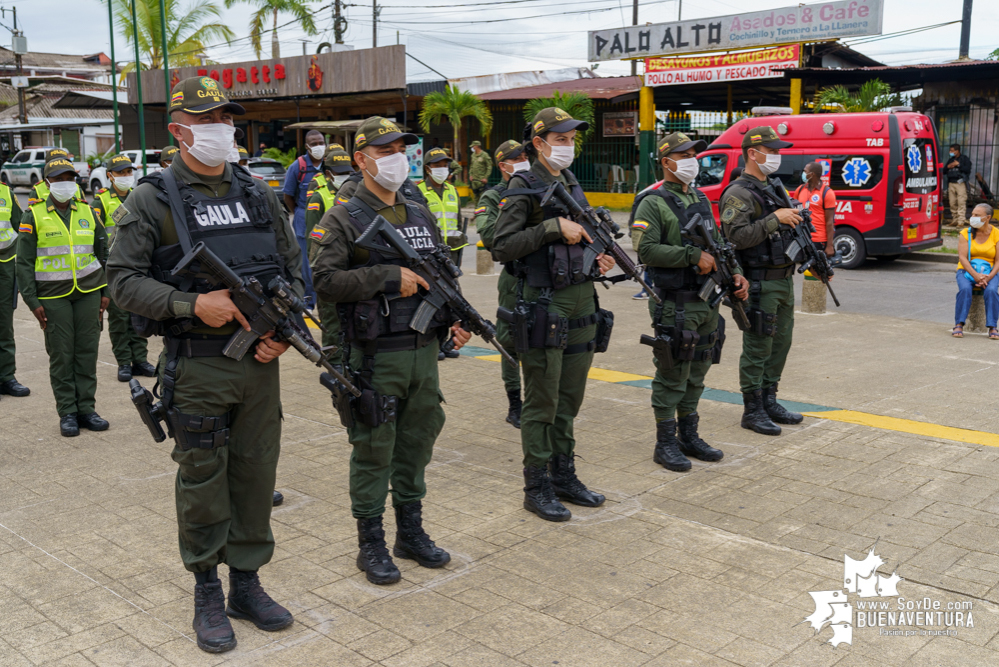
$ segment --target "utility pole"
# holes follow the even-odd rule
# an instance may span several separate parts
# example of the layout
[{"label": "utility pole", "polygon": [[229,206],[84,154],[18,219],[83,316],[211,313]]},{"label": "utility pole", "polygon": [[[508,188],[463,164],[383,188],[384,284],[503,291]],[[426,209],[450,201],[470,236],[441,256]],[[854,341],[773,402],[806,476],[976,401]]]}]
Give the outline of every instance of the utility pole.
[{"label": "utility pole", "polygon": [[970,34],[972,7],[972,0],[964,0],[959,52],[959,60],[965,60],[969,59]]},{"label": "utility pole", "polygon": [[372,36],[373,41],[372,46],[373,48],[377,47],[377,23],[379,15],[381,10],[377,4],[377,0],[373,0],[373,38]]},{"label": "utility pole", "polygon": [[333,25],[336,44],[343,44],[343,36],[346,30],[347,22],[341,13],[342,0],[335,0],[334,2]]},{"label": "utility pole", "polygon": [[[17,26],[16,7],[10,9],[13,15],[12,48],[15,55],[16,70],[19,77],[23,75],[22,64],[22,54],[26,52],[26,41]],[[18,118],[20,124],[27,124],[24,92],[24,87],[17,87],[19,111]],[[6,9],[0,7],[0,16],[5,16]]]},{"label": "utility pole", "polygon": [[[638,0],[633,0],[633,21],[632,26],[638,26],[638,20],[639,4]],[[637,61],[632,59],[631,64],[631,76],[637,76]]]},{"label": "utility pole", "polygon": [[114,145],[115,153],[121,153],[119,126],[119,120],[117,90],[117,71],[114,48],[114,26],[112,4],[110,0],[108,1],[109,17],[110,40],[111,79],[112,85],[112,100],[114,127]]}]

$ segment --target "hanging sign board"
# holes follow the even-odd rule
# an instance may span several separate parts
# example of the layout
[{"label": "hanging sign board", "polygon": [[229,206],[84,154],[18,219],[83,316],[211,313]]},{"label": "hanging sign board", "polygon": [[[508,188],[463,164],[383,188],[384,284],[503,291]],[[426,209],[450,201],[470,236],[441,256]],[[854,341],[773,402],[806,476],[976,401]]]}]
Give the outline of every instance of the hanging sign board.
[{"label": "hanging sign board", "polygon": [[650,58],[645,60],[645,86],[679,85],[683,84],[729,82],[753,79],[782,77],[783,69],[797,67],[799,63],[800,44],[733,53],[712,54],[684,57]]},{"label": "hanging sign board", "polygon": [[709,18],[634,26],[615,29],[590,31],[588,37],[589,62],[593,62],[746,48],[882,34],[883,0],[838,0],[828,2]]}]

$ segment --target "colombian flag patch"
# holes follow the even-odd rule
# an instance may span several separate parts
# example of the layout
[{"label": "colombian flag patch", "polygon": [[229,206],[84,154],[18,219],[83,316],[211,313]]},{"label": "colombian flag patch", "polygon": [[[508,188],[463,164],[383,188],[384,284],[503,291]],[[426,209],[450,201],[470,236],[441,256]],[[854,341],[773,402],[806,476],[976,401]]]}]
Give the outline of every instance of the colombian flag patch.
[{"label": "colombian flag patch", "polygon": [[649,223],[645,221],[641,220],[635,220],[632,226],[633,228],[643,230],[647,230]]},{"label": "colombian flag patch", "polygon": [[33,228],[31,224],[26,224],[22,223],[19,227],[19,233],[33,233]]},{"label": "colombian flag patch", "polygon": [[179,91],[172,94],[171,99],[171,104],[178,104],[183,102],[184,96],[183,91]]},{"label": "colombian flag patch", "polygon": [[508,199],[504,198],[499,201],[498,206],[500,208],[502,208],[505,204],[507,200]]},{"label": "colombian flag patch", "polygon": [[308,204],[307,209],[309,211],[319,211],[320,209],[320,203],[318,202],[313,202]]},{"label": "colombian flag patch", "polygon": [[486,206],[482,206],[475,209],[474,214],[477,215],[484,213],[486,210]]},{"label": "colombian flag patch", "polygon": [[310,238],[317,240],[322,240],[325,235],[325,230],[318,228],[314,228],[310,234]]}]

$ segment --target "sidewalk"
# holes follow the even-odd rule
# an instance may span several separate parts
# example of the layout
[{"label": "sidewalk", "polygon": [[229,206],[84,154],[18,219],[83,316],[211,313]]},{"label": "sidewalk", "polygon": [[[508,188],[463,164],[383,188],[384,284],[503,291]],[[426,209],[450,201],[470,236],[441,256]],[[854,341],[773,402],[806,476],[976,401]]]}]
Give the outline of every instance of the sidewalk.
[{"label": "sidewalk", "polygon": [[[203,653],[192,643],[192,579],[178,561],[169,443],[153,444],[130,404],[126,385],[118,383],[107,337],[102,338],[98,411],[112,423],[110,431],[67,439],[59,437],[41,334],[26,308],[16,310],[19,379],[34,390],[29,398],[0,401],[0,665],[373,665],[420,667],[759,665],[995,665],[999,627],[999,448],[811,417],[772,439],[739,428],[740,405],[706,399],[700,408],[702,436],[727,454],[720,464],[695,463],[690,474],[672,474],[650,461],[655,430],[646,387],[592,379],[576,428],[580,478],[609,497],[602,509],[573,508],[572,522],[546,524],[522,509],[519,432],[504,422],[505,400],[497,363],[468,356],[441,365],[448,420],[427,473],[426,528],[454,558],[445,570],[427,570],[402,560],[403,582],[387,588],[369,585],[354,564],[356,539],[347,490],[348,443],[311,366],[291,352],[282,359],[284,439],[277,481],[286,503],[273,511],[276,557],[260,574],[267,589],[296,613],[296,625],[272,636],[235,621],[239,647],[222,656]],[[994,347],[984,338],[951,339],[939,324],[837,313],[822,316],[797,315],[795,343],[781,387],[780,399],[992,434],[999,432],[999,410],[972,395],[995,381]],[[898,571],[897,597],[865,597],[849,592],[851,641],[832,648],[828,623],[817,636],[806,620],[817,609],[811,593],[844,589],[844,555],[862,562],[873,545],[885,564],[859,572],[861,591]],[[617,319],[610,352],[596,357],[596,367],[646,377],[652,374],[651,355],[637,340],[650,326],[646,303],[632,301],[628,284],[599,293]],[[970,604],[974,627],[951,627],[957,636],[939,635],[944,626],[901,626],[909,637],[880,634],[898,626],[860,627],[879,612],[860,612],[860,605],[883,602],[895,613],[898,599]],[[721,364],[710,370],[708,387],[738,393],[739,333],[732,326]],[[466,276],[464,294],[488,317],[495,312],[495,277]]]}]

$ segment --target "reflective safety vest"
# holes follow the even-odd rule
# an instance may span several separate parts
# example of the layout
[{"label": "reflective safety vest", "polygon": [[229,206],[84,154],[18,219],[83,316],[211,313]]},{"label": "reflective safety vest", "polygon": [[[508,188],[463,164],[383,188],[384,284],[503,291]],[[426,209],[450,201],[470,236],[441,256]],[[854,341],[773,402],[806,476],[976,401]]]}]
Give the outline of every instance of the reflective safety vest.
[{"label": "reflective safety vest", "polygon": [[[18,231],[12,227],[11,219],[13,198],[10,188],[6,185],[0,183],[0,251],[4,251],[13,246],[16,241]],[[17,255],[13,255],[6,260],[0,259],[0,263],[8,262],[14,259]]]},{"label": "reflective safety vest", "polygon": [[39,299],[48,299],[66,296],[77,290],[85,293],[95,291],[107,285],[102,267],[95,254],[94,242],[97,223],[92,210],[86,205],[76,203],[68,227],[54,209],[49,211],[45,201],[30,207],[37,236],[37,248],[34,277],[38,285]]},{"label": "reflective safety vest", "polygon": [[[324,207],[323,210],[324,212],[330,209],[334,205],[336,196],[336,191],[330,189],[330,183],[325,182],[325,178],[323,183],[312,190],[313,193],[319,193],[322,199]],[[316,183],[315,179],[312,183]]]},{"label": "reflective safety vest", "polygon": [[445,237],[448,231],[459,231],[460,200],[456,188],[447,182],[443,183],[443,198],[439,197],[434,189],[426,184],[426,180],[418,182],[418,188],[425,197],[429,209],[436,217],[438,226]]},{"label": "reflective safety vest", "polygon": [[109,245],[113,242],[116,226],[113,215],[118,208],[123,203],[113,185],[111,188],[103,189],[97,193],[97,197],[101,202],[103,206],[105,219],[103,221],[108,238]]}]

